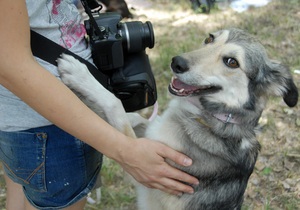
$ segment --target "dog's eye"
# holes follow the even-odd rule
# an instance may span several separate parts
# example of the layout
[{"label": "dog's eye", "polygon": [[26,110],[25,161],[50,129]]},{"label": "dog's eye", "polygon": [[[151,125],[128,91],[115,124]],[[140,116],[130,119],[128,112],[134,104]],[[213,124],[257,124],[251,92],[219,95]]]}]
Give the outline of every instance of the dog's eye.
[{"label": "dog's eye", "polygon": [[208,36],[204,41],[205,44],[208,44],[213,42],[214,40],[214,36],[211,34],[209,34],[209,38]]},{"label": "dog's eye", "polygon": [[239,64],[237,60],[233,58],[228,57],[224,57],[226,58],[223,58],[223,60],[225,64],[226,65],[231,68],[238,68],[239,66]]}]

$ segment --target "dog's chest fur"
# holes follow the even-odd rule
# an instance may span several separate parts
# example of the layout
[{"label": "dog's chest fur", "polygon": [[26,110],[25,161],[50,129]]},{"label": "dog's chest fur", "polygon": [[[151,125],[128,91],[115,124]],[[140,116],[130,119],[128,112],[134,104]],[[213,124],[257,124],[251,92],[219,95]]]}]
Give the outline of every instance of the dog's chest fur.
[{"label": "dog's chest fur", "polygon": [[[176,164],[176,167],[200,179],[200,186],[193,186],[196,192],[192,195],[185,194],[179,198],[171,198],[179,201],[181,199],[186,200],[183,209],[235,209],[242,202],[244,193],[248,179],[253,170],[256,159],[259,149],[259,145],[254,136],[250,139],[241,139],[230,136],[222,137],[216,134],[214,130],[217,123],[224,123],[212,118],[212,122],[205,120],[201,118],[201,112],[195,115],[185,109],[173,109],[174,107],[165,111],[161,118],[152,123],[148,128],[146,133],[147,137],[158,140],[187,155],[193,160],[193,165],[189,167],[183,167]],[[159,197],[163,197],[170,198],[170,195],[161,192],[154,193]],[[170,205],[174,204],[174,209],[182,209],[182,207],[178,208],[177,204],[174,202],[165,202]],[[247,140],[247,147],[242,145]],[[229,124],[221,126],[238,126]],[[171,165],[175,164],[169,161]],[[169,205],[167,209],[171,209]]]}]

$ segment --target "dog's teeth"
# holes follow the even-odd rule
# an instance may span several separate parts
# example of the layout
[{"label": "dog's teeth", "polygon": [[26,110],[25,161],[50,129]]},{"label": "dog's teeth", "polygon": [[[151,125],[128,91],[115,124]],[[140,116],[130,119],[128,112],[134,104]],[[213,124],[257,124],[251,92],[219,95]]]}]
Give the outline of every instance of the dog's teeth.
[{"label": "dog's teeth", "polygon": [[177,92],[183,93],[184,91],[184,89],[181,89]]}]

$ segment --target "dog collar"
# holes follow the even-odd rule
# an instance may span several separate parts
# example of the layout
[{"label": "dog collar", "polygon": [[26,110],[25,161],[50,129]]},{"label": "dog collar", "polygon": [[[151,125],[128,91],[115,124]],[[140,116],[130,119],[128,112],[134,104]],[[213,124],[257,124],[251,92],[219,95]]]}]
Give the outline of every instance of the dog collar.
[{"label": "dog collar", "polygon": [[[240,123],[231,113],[229,114],[212,114],[213,117],[217,118],[217,119],[225,124],[229,123],[236,124],[240,124]],[[211,127],[201,118],[196,118],[196,121],[203,125],[207,127]]]},{"label": "dog collar", "polygon": [[195,118],[196,121],[201,124],[205,126],[210,128],[211,126],[204,121],[203,119],[199,117],[200,118]]},{"label": "dog collar", "polygon": [[226,124],[226,123],[239,124],[241,123],[230,113],[231,114],[213,114],[214,117]]}]

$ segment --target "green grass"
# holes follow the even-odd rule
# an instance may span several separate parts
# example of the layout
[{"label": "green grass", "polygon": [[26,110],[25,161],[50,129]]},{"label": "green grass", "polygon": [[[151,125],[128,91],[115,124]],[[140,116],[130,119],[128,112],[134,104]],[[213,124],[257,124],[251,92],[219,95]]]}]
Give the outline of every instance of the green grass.
[{"label": "green grass", "polygon": [[129,178],[125,174],[119,165],[109,159],[105,158],[103,163],[103,167],[101,172],[102,174],[102,185],[105,187],[102,187],[102,197],[101,204],[97,207],[100,209],[108,209],[108,207],[111,209],[119,209],[126,208],[133,205],[135,201],[135,192],[133,187],[130,182]]}]

